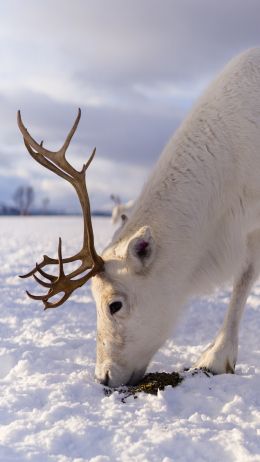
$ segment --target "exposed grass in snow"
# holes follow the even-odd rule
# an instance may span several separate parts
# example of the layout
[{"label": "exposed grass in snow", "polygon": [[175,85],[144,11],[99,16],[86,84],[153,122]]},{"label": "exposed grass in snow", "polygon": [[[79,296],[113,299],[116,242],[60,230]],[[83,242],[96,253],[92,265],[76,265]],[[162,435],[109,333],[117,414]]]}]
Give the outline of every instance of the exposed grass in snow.
[{"label": "exposed grass in snow", "polygon": [[127,386],[115,388],[104,387],[104,395],[109,396],[116,391],[122,394],[122,402],[125,402],[128,397],[134,396],[136,399],[138,393],[146,393],[156,395],[158,395],[158,391],[163,391],[168,386],[175,387],[179,385],[182,381],[184,377],[180,373],[176,372],[151,372],[146,374],[138,384],[133,386]]},{"label": "exposed grass in snow", "polygon": [[[1,286],[0,309],[0,461],[39,462],[188,462],[193,461],[217,462],[221,461],[252,462],[260,461],[260,396],[259,336],[260,328],[259,304],[260,298],[260,282],[255,286],[249,299],[241,330],[239,356],[235,375],[207,376],[187,373],[182,383],[175,388],[168,387],[156,395],[138,394],[138,399],[131,397],[122,402],[119,392],[104,397],[103,388],[94,381],[96,315],[89,284],[72,296],[70,301],[56,310],[43,311],[40,304],[28,299],[24,292],[25,287],[35,293],[35,284],[29,280],[20,280],[17,275],[28,271],[44,252],[56,256],[58,236],[62,234],[64,245],[64,256],[80,248],[82,236],[82,226],[79,218],[45,218],[0,218],[0,278]],[[173,336],[157,354],[149,368],[149,372],[181,370],[185,367],[190,367],[214,336],[223,319],[229,294],[225,291],[200,300],[193,300],[188,307],[181,323]],[[95,219],[98,249],[103,248],[113,231],[108,219]]]}]

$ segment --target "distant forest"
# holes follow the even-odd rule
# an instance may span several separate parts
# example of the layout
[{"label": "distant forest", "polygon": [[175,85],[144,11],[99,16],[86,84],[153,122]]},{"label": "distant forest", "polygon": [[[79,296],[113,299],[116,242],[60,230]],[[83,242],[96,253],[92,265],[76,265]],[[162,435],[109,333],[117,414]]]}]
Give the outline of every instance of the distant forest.
[{"label": "distant forest", "polygon": [[[30,216],[49,215],[81,215],[81,212],[70,213],[65,210],[62,210],[50,208],[50,201],[47,197],[42,199],[41,206],[34,207],[35,197],[35,192],[32,186],[19,186],[15,191],[12,197],[13,205],[6,204],[2,202],[0,205],[0,216],[25,216],[32,215]],[[111,211],[93,210],[91,215],[98,216],[111,216]]]}]

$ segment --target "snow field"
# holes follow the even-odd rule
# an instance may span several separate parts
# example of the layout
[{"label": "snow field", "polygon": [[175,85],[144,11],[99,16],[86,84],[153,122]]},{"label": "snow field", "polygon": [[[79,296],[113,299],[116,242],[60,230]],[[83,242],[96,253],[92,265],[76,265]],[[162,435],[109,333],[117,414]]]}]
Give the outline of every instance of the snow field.
[{"label": "snow field", "polygon": [[[260,283],[256,284],[250,297],[241,328],[239,356],[235,375],[222,375],[208,378],[203,374],[193,375],[188,372],[184,381],[176,389],[168,388],[156,396],[140,394],[137,399],[130,397],[123,404],[118,393],[105,397],[101,386],[94,381],[96,315],[89,284],[77,291],[65,305],[55,310],[43,311],[40,303],[28,299],[24,292],[25,288],[35,293],[38,289],[33,281],[19,279],[16,275],[26,273],[43,254],[56,255],[59,234],[63,239],[65,256],[78,250],[82,239],[81,219],[76,217],[2,218],[0,220],[0,276],[1,286],[0,311],[0,462],[7,462],[185,462],[217,462],[221,461],[248,462],[260,461],[260,381],[259,348],[260,319],[259,315]],[[228,289],[203,299],[191,301],[178,328],[162,349],[157,354],[149,367],[149,371],[172,371],[191,366],[216,333],[223,319],[229,294]],[[101,250],[109,240],[113,230],[109,219],[95,218],[94,223],[97,249]]]}]

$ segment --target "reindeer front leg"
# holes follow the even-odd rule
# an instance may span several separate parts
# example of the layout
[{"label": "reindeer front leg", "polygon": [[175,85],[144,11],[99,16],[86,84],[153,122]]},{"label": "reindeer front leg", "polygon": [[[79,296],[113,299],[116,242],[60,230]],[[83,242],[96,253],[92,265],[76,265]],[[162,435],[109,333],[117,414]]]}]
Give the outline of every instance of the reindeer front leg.
[{"label": "reindeer front leg", "polygon": [[197,368],[205,368],[216,374],[227,373],[234,373],[237,359],[239,326],[246,302],[252,286],[258,276],[260,268],[260,229],[248,235],[248,244],[247,261],[239,275],[235,281],[231,298],[226,316],[223,324],[214,341],[204,352],[195,366]]}]

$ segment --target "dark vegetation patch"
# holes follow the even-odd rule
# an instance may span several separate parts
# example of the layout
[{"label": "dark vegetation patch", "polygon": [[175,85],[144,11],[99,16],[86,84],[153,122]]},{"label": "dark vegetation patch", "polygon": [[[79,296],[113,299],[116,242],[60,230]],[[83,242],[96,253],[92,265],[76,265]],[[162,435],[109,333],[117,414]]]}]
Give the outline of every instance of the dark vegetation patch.
[{"label": "dark vegetation patch", "polygon": [[126,386],[114,389],[108,387],[104,388],[104,392],[106,396],[110,396],[115,390],[125,395],[122,401],[126,398],[133,395],[136,399],[138,393],[144,392],[150,394],[157,395],[158,390],[164,390],[166,386],[170,386],[175,387],[182,382],[183,378],[179,373],[175,372],[170,373],[162,372],[158,372],[154,373],[150,373],[146,374],[143,378],[137,385],[133,386]]},{"label": "dark vegetation patch", "polygon": [[123,395],[121,401],[124,402],[127,397],[133,396],[136,400],[137,394],[143,392],[148,394],[157,395],[159,390],[164,390],[168,386],[175,387],[179,385],[184,379],[186,374],[193,376],[202,373],[209,377],[212,375],[205,369],[186,369],[183,374],[176,372],[166,373],[168,372],[160,372],[150,373],[146,374],[143,378],[137,385],[133,386],[127,386],[116,388],[110,388],[108,387],[104,388],[104,395],[109,396],[115,391]]}]

